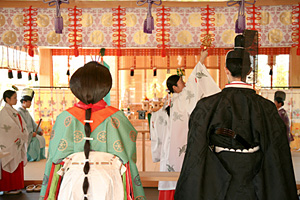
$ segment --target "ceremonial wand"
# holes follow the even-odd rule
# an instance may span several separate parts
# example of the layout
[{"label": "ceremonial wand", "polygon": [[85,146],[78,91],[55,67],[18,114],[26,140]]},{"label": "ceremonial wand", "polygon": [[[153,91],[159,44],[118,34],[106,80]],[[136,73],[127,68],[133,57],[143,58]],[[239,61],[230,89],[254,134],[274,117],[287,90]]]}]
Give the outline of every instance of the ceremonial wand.
[{"label": "ceremonial wand", "polygon": [[41,123],[42,119],[40,119],[37,127],[35,132],[36,134],[38,130]]}]

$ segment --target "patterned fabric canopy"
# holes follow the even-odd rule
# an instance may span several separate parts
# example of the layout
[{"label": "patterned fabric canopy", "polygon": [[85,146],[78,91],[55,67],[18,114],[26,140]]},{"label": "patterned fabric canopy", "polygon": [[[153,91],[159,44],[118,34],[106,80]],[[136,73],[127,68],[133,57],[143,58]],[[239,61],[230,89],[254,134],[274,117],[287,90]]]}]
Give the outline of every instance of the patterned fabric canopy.
[{"label": "patterned fabric canopy", "polygon": [[[262,47],[289,47],[293,44],[292,39],[292,35],[293,21],[292,17],[293,5],[282,5],[280,6],[261,6],[261,21],[259,19],[261,39],[260,43]],[[171,48],[197,48],[201,46],[200,38],[202,26],[201,13],[201,7],[171,7],[170,16],[170,43]],[[82,47],[89,47],[98,48],[100,47],[113,48],[113,23],[112,8],[82,8]],[[68,34],[69,34],[68,26],[70,23],[68,13],[68,9],[64,8],[61,11],[64,21],[64,29],[62,34],[56,34],[54,28],[55,8],[38,8],[37,13],[37,21],[38,37],[37,46],[62,47],[70,47]],[[156,30],[151,34],[145,34],[143,31],[143,23],[147,14],[147,8],[137,7],[126,8],[126,47],[143,48],[156,48],[158,44],[156,40]],[[0,8],[0,45],[21,46],[25,45],[24,37],[23,14],[23,8]],[[235,35],[235,22],[237,18],[238,7],[215,7],[215,31],[214,29],[215,39],[214,44],[216,48],[225,47],[232,47]],[[156,9],[153,9],[153,15],[155,21],[156,19]]]}]

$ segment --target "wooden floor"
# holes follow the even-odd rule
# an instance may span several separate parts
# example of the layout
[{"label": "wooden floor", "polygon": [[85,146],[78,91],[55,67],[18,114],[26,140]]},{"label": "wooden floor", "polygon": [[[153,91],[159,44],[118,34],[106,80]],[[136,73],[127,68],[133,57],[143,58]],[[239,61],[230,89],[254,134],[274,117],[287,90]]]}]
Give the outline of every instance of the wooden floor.
[{"label": "wooden floor", "polygon": [[[26,193],[25,189],[24,191],[23,189],[22,194],[16,195],[0,195],[0,200],[38,200],[39,198],[39,193],[33,193],[35,192],[30,193]],[[158,200],[158,192],[157,188],[145,188],[144,191],[145,191],[145,195],[147,199],[148,200]]]}]

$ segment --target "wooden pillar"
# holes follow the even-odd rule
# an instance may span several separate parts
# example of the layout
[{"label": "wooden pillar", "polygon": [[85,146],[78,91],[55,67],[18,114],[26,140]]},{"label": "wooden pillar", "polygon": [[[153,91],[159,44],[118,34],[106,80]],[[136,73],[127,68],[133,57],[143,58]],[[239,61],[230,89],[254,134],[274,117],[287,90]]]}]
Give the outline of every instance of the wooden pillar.
[{"label": "wooden pillar", "polygon": [[52,50],[50,49],[44,49],[40,48],[39,51],[39,62],[40,66],[39,75],[39,85],[42,86],[53,86],[53,65],[52,54]]},{"label": "wooden pillar", "polygon": [[219,86],[222,90],[228,82],[228,79],[225,72],[225,68],[226,62],[225,64],[226,60],[225,61],[226,57],[225,55],[219,55],[220,59],[219,57],[220,61],[220,81]]},{"label": "wooden pillar", "polygon": [[292,86],[300,86],[300,78],[299,73],[300,75],[300,69],[299,65],[300,61],[300,55],[297,55],[297,48],[291,48],[290,55],[289,78],[289,85]]}]

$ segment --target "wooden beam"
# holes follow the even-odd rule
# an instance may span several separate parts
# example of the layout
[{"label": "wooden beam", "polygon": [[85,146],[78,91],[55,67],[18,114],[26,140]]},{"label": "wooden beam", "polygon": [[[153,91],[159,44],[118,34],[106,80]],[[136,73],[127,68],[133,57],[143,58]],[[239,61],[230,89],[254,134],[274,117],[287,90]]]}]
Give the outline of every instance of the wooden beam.
[{"label": "wooden beam", "polygon": [[179,177],[180,173],[181,172],[165,172],[147,171],[140,171],[139,173],[141,181],[177,181]]},{"label": "wooden beam", "polygon": [[[82,8],[112,8],[120,6],[123,7],[138,7],[135,1],[93,1],[83,0],[85,1],[77,0],[70,0],[70,4],[61,4],[61,8],[71,8],[75,6]],[[227,1],[219,2],[206,1],[196,2],[188,2],[168,1],[163,1],[163,5],[166,7],[203,7],[209,5],[212,7],[227,7]],[[32,1],[10,0],[0,0],[0,8],[10,7],[14,7],[18,8],[22,7],[28,7],[30,6],[40,8],[46,8],[50,6],[41,0],[37,1]],[[299,0],[257,0],[255,6],[265,6],[272,5],[270,6],[281,5],[295,5],[299,3]],[[50,7],[55,9],[55,6]],[[145,8],[148,5],[144,5]],[[152,7],[157,7],[156,5]]]}]

